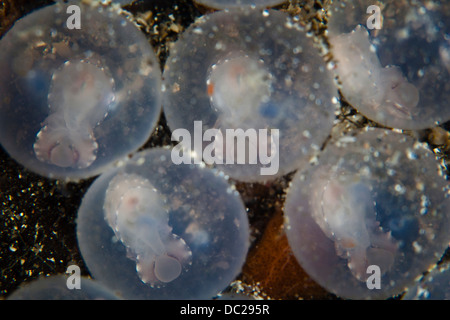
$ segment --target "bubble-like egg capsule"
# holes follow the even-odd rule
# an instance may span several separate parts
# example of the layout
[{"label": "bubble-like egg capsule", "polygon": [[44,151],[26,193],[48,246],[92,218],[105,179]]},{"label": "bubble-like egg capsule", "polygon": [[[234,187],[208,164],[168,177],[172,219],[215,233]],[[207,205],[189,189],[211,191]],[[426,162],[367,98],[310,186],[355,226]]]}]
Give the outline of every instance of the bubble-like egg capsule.
[{"label": "bubble-like egg capsule", "polygon": [[127,299],[210,299],[228,286],[240,272],[246,256],[249,244],[249,227],[246,212],[239,195],[229,184],[223,174],[199,165],[176,165],[171,162],[171,149],[153,149],[133,155],[126,165],[103,173],[92,185],[83,199],[77,218],[77,238],[84,261],[93,277]]},{"label": "bubble-like egg capsule", "polygon": [[335,144],[326,146],[316,165],[297,173],[290,186],[285,205],[285,225],[289,243],[297,259],[304,269],[323,287],[341,297],[361,299],[381,299],[402,293],[415,279],[440,259],[449,243],[448,229],[450,224],[449,213],[450,205],[448,185],[441,175],[433,153],[407,136],[381,129],[371,129],[354,136],[341,138]]},{"label": "bubble-like egg capsule", "polygon": [[114,231],[116,236],[127,248],[130,254],[136,261],[136,269],[142,281],[152,286],[173,281],[180,275],[183,269],[188,269],[191,262],[192,253],[184,240],[172,233],[172,229],[169,225],[169,213],[165,210],[160,198],[162,197],[147,179],[135,174],[119,174],[110,181],[105,198],[104,209],[107,222]]},{"label": "bubble-like egg capsule", "polygon": [[194,150],[195,156],[223,171],[231,177],[243,181],[267,181],[283,175],[308,162],[310,158],[322,145],[331,130],[335,116],[334,98],[337,93],[332,77],[313,42],[302,28],[285,13],[273,10],[235,9],[206,15],[189,27],[172,47],[164,71],[163,96],[163,106],[169,127],[176,135],[179,130],[189,131],[189,138],[183,134],[171,136],[173,140],[178,140],[184,149]]},{"label": "bubble-like egg capsule", "polygon": [[342,93],[346,100],[366,117],[388,127],[414,130],[433,127],[450,119],[450,109],[447,103],[450,97],[449,77],[450,71],[449,22],[450,3],[436,3],[428,6],[425,1],[404,1],[349,0],[333,2],[328,11],[328,35],[331,46],[331,51],[336,62],[336,73],[339,78]]},{"label": "bubble-like egg capsule", "polygon": [[219,9],[229,9],[243,7],[264,8],[273,6],[281,4],[288,1],[284,0],[195,0],[195,2],[214,8]]},{"label": "bubble-like egg capsule", "polygon": [[17,21],[1,40],[0,67],[3,71],[0,77],[0,142],[5,150],[16,160],[27,168],[42,175],[53,178],[79,179],[94,176],[145,143],[155,126],[161,111],[161,74],[159,64],[153,51],[145,37],[138,29],[111,7],[73,2],[80,10],[80,30],[70,24],[74,18],[67,4],[60,2],[33,12]]},{"label": "bubble-like egg capsule", "polygon": [[77,279],[70,279],[68,275],[54,275],[47,277],[43,277],[21,286],[8,297],[8,300],[116,300],[120,298],[114,294],[114,293],[99,283],[93,280],[83,276],[81,276]]}]

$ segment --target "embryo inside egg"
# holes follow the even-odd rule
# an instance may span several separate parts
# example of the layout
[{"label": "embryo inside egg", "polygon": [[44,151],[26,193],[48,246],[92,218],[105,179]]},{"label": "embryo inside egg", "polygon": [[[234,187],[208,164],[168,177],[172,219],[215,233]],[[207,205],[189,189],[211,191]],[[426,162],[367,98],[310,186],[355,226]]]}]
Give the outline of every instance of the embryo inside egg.
[{"label": "embryo inside egg", "polygon": [[264,8],[274,6],[287,1],[285,0],[194,0],[199,3],[213,8],[222,9],[228,9],[240,7],[250,7]]},{"label": "embryo inside egg", "polygon": [[264,69],[264,62],[256,60],[246,56],[239,56],[222,61],[212,66],[208,79],[207,78],[208,94],[211,99],[212,107],[220,113],[223,121],[232,125],[238,122],[244,122],[255,121],[254,119],[262,120],[259,116],[263,102],[268,102],[271,94],[271,75],[268,71]]},{"label": "embryo inside egg", "polygon": [[2,50],[0,54],[0,94],[3,98],[0,102],[0,143],[11,156],[28,169],[44,176],[55,178],[77,179],[95,176],[145,143],[155,126],[161,111],[160,87],[161,77],[159,63],[144,34],[112,7],[79,3],[81,29],[69,28],[66,24],[70,14],[66,13],[68,4],[60,2],[33,12],[19,20],[0,40]]},{"label": "embryo inside egg", "polygon": [[[385,298],[402,293],[405,288],[413,284],[416,278],[434,264],[443,254],[449,243],[450,203],[448,196],[448,184],[440,174],[433,154],[409,137],[381,129],[372,129],[352,137],[345,137],[326,147],[320,157],[317,165],[297,173],[289,189],[285,205],[286,230],[290,245],[299,263],[318,283],[339,296],[346,298]],[[374,267],[381,285],[375,289],[370,286]]]},{"label": "embryo inside egg", "polygon": [[[334,120],[336,88],[320,52],[303,29],[284,12],[272,10],[256,10],[247,8],[216,12],[204,16],[189,27],[172,46],[164,70],[163,108],[171,131],[187,130],[191,136],[183,139],[173,135],[173,140],[181,140],[180,145],[194,152],[197,157],[223,171],[231,177],[245,182],[266,181],[273,180],[302,166],[318,151],[330,132]],[[198,139],[201,145],[195,149]],[[196,123],[202,127],[198,131]]]}]

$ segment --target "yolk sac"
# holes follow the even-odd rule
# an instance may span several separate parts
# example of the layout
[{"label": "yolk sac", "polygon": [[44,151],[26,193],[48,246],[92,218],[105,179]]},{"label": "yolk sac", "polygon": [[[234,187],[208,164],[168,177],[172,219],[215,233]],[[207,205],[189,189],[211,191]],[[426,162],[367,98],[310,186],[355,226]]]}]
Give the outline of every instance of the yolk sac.
[{"label": "yolk sac", "polygon": [[223,173],[198,165],[174,165],[171,160],[171,149],[152,149],[146,152],[136,153],[126,165],[103,173],[93,184],[84,197],[78,213],[77,224],[77,237],[82,256],[93,278],[102,283],[125,299],[210,299],[226,288],[241,271],[249,246],[249,228],[247,215],[239,194],[230,186]]},{"label": "yolk sac", "polygon": [[401,298],[404,300],[450,300],[450,263],[447,263],[438,267],[434,269],[423,278],[417,285],[413,287],[408,289],[407,293]]},{"label": "yolk sac", "polygon": [[343,95],[348,102],[366,117],[388,127],[412,130],[430,128],[450,120],[450,109],[447,102],[450,98],[449,76],[450,72],[450,48],[448,35],[450,31],[449,17],[450,3],[433,2],[431,6],[428,1],[402,1],[348,0],[333,2],[329,10],[328,35],[331,46],[331,51],[336,62],[336,71]]},{"label": "yolk sac", "polygon": [[229,9],[243,7],[261,8],[265,8],[281,4],[288,1],[286,0],[195,0],[195,2],[214,8],[219,9]]},{"label": "yolk sac", "polygon": [[98,174],[145,143],[155,126],[161,111],[161,74],[158,60],[144,35],[133,25],[111,7],[92,6],[76,2],[80,9],[81,29],[68,29],[70,14],[66,13],[68,4],[60,3],[38,10],[19,20],[1,39],[0,67],[2,71],[0,78],[0,143],[10,156],[30,170],[47,177],[74,180],[90,177]]},{"label": "yolk sac", "polygon": [[43,277],[26,284],[15,291],[8,297],[8,300],[115,300],[120,299],[115,294],[96,281],[83,277],[79,278],[80,289],[73,288],[69,289],[68,284],[73,285],[72,279],[68,279],[69,275],[55,275],[48,277]]},{"label": "yolk sac", "polygon": [[335,118],[335,106],[333,102],[337,92],[333,79],[317,49],[304,30],[286,14],[280,11],[243,9],[216,12],[201,18],[184,32],[172,48],[164,70],[163,107],[169,126],[173,132],[178,134],[179,130],[188,131],[189,138],[182,134],[172,136],[173,140],[180,140],[180,149],[191,150],[194,157],[202,157],[206,164],[214,166],[234,179],[251,182],[272,180],[296,169],[307,163],[313,154],[317,152],[329,134]]},{"label": "yolk sac", "polygon": [[391,131],[379,129],[370,129],[353,137],[343,137],[333,145],[328,145],[320,156],[318,164],[297,173],[293,179],[285,202],[286,230],[289,243],[299,263],[323,287],[341,297],[360,299],[384,299],[403,292],[405,288],[412,285],[417,277],[439,261],[449,243],[450,210],[449,187],[441,174],[433,153],[409,137]]}]

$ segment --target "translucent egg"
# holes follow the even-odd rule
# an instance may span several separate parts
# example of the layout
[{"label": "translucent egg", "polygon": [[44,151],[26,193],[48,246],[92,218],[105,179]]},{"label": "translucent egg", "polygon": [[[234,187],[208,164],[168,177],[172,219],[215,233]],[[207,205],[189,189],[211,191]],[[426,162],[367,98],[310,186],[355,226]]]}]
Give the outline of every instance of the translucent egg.
[{"label": "translucent egg", "polygon": [[171,162],[169,149],[153,149],[135,155],[125,166],[104,173],[95,181],[86,194],[79,209],[77,221],[77,234],[80,250],[91,275],[125,299],[210,299],[228,286],[240,272],[249,246],[249,225],[245,209],[239,195],[228,183],[222,174],[202,166],[194,165],[176,165]]},{"label": "translucent egg", "polygon": [[344,96],[349,103],[368,118],[388,127],[407,129],[421,129],[433,127],[450,119],[450,110],[448,103],[450,96],[449,76],[450,72],[450,44],[449,40],[450,24],[450,3],[433,1],[401,1],[349,0],[333,2],[329,10],[328,31],[332,54],[337,63],[337,72]]},{"label": "translucent egg", "polygon": [[[194,156],[223,171],[231,177],[243,181],[261,181],[272,180],[296,169],[309,161],[310,157],[319,149],[329,134],[335,117],[333,99],[337,93],[332,77],[311,38],[285,13],[272,10],[264,11],[247,9],[217,12],[203,17],[187,29],[171,49],[164,71],[163,96],[163,107],[169,126],[173,133],[172,140],[181,141],[175,150],[191,150]],[[184,163],[192,160],[186,156]]]},{"label": "translucent egg", "polygon": [[80,289],[74,288],[70,289],[67,284],[68,277],[63,275],[54,275],[56,276],[42,277],[22,286],[11,294],[8,298],[8,300],[116,300],[119,298],[109,290],[97,282],[85,277],[80,277]]},{"label": "translucent egg", "polygon": [[99,5],[94,7],[76,2],[70,2],[80,9],[80,29],[73,28],[77,10],[61,3],[38,10],[19,20],[1,40],[0,69],[0,143],[11,156],[27,168],[42,175],[53,178],[79,179],[96,175],[115,162],[145,143],[155,126],[161,110],[161,75],[159,63],[145,36],[133,25],[110,8]]},{"label": "translucent egg", "polygon": [[450,210],[449,189],[448,183],[442,177],[433,153],[408,136],[381,129],[373,129],[354,136],[341,138],[336,144],[327,146],[321,155],[317,165],[297,173],[292,182],[285,202],[286,230],[289,242],[297,259],[304,269],[323,287],[341,297],[361,299],[372,298],[385,298],[402,293],[405,288],[413,284],[416,278],[439,260],[449,243]]},{"label": "translucent egg", "polygon": [[288,1],[284,0],[196,0],[194,1],[213,8],[220,9],[228,9],[247,6],[246,7],[262,8],[274,6]]},{"label": "translucent egg", "polygon": [[411,288],[409,288],[407,292],[402,299],[407,300],[450,300],[450,263],[446,262],[448,263],[441,265],[430,272],[424,277],[420,281],[418,284]]}]

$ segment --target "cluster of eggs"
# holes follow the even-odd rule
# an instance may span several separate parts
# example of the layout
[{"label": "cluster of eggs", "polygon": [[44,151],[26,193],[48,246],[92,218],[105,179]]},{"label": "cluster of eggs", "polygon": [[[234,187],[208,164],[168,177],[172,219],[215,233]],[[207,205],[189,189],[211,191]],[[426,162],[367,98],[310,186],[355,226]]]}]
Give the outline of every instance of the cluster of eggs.
[{"label": "cluster of eggs", "polygon": [[[308,274],[326,289],[343,298],[387,298],[401,293],[441,258],[449,243],[450,212],[449,187],[432,152],[409,136],[387,129],[370,129],[325,143],[335,123],[338,87],[347,101],[365,116],[390,128],[411,129],[430,128],[450,119],[450,112],[445,103],[449,94],[448,23],[439,5],[409,3],[407,14],[393,1],[335,1],[329,9],[328,36],[334,63],[326,63],[315,41],[296,19],[281,11],[264,9],[284,1],[204,1],[197,2],[223,10],[203,16],[186,29],[172,47],[162,70],[144,34],[114,10],[97,2],[88,5],[83,2],[60,3],[37,11],[18,21],[1,40],[0,66],[5,72],[0,75],[0,141],[4,149],[27,169],[50,178],[74,180],[98,176],[85,195],[77,215],[77,234],[79,249],[92,277],[107,289],[87,284],[93,291],[85,297],[108,296],[109,289],[123,299],[210,299],[227,287],[240,273],[250,244],[249,223],[244,203],[228,178],[245,182],[269,182],[298,169],[287,192],[284,210],[286,234],[295,257]],[[136,153],[153,132],[162,110],[178,144],[173,148],[154,148]],[[67,26],[67,8],[74,4],[81,9],[81,25],[90,25],[90,33]],[[417,35],[437,50],[404,51],[399,49],[406,45],[416,46]],[[372,12],[358,9],[371,7],[383,25],[373,31],[364,23]],[[244,158],[261,160],[242,164],[234,153],[242,136]],[[245,134],[224,142],[223,137],[240,131]],[[66,285],[59,279],[50,279],[48,286]],[[260,134],[252,143],[251,129]],[[373,268],[378,279],[371,286]],[[400,11],[402,19],[393,19]]]}]

